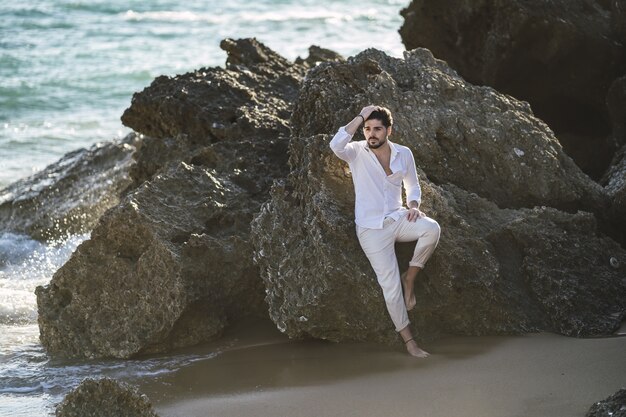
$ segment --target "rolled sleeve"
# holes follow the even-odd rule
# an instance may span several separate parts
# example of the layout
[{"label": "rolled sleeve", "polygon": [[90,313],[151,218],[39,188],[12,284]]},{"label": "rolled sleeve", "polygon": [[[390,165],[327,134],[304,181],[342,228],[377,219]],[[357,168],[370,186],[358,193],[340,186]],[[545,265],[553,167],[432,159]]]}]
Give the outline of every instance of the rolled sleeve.
[{"label": "rolled sleeve", "polygon": [[345,127],[341,127],[330,142],[330,147],[337,157],[347,162],[351,162],[356,157],[356,151],[352,143],[350,143],[353,136],[348,133],[345,129]]}]

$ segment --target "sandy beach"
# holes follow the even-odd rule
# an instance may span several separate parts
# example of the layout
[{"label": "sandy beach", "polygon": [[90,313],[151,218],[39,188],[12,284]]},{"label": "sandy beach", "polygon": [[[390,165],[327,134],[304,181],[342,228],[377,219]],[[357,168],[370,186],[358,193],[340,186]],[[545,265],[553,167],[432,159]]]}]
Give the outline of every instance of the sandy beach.
[{"label": "sandy beach", "polygon": [[[423,345],[433,355],[425,360],[412,359],[401,350],[368,344],[337,344],[318,341],[290,341],[272,328],[270,323],[261,323],[251,328],[238,327],[219,341],[221,353],[170,374],[141,382],[138,388],[150,398],[159,414],[164,417],[223,416],[383,416],[390,417],[411,416],[435,417],[458,415],[469,417],[583,416],[594,402],[605,398],[626,385],[626,337],[576,339],[547,333],[501,337],[448,337]],[[217,345],[201,347],[210,353]]]}]

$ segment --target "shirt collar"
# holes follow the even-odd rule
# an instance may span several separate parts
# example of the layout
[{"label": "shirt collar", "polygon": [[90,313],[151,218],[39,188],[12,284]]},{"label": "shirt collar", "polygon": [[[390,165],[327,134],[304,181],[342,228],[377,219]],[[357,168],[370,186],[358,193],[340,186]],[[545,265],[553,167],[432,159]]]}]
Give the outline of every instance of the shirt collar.
[{"label": "shirt collar", "polygon": [[[396,145],[388,139],[387,140],[387,141],[389,144],[391,152],[391,156],[390,160],[393,160],[398,153],[398,151]],[[369,153],[370,151],[369,145],[368,147],[367,145],[367,140],[363,140],[363,146]]]},{"label": "shirt collar", "polygon": [[395,144],[387,139],[388,142],[391,150],[391,158],[389,159],[393,160],[398,153],[397,146],[396,148]]}]

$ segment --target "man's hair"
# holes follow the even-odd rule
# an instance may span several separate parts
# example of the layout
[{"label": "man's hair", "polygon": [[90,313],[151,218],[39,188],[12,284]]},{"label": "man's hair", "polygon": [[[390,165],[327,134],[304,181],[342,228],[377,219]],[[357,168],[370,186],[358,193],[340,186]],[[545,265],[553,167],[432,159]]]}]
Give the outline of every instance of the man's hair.
[{"label": "man's hair", "polygon": [[380,120],[385,127],[388,128],[393,125],[393,118],[389,109],[381,106],[378,106],[376,110],[371,113],[367,120],[371,120],[373,119]]}]

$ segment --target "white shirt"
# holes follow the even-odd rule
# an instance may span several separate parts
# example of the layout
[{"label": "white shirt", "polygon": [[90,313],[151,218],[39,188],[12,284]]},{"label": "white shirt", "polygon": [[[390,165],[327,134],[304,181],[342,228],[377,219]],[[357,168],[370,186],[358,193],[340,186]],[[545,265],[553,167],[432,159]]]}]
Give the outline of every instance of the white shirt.
[{"label": "white shirt", "polygon": [[388,141],[391,151],[390,163],[391,175],[387,175],[376,156],[369,148],[366,140],[351,142],[352,136],[346,131],[345,127],[341,127],[330,142],[330,147],[337,156],[348,163],[351,171],[355,192],[355,223],[363,228],[383,229],[383,222],[386,217],[391,217],[397,220],[407,211],[402,204],[402,183],[405,187],[407,207],[410,201],[421,202],[421,192],[413,155],[409,148]]}]

